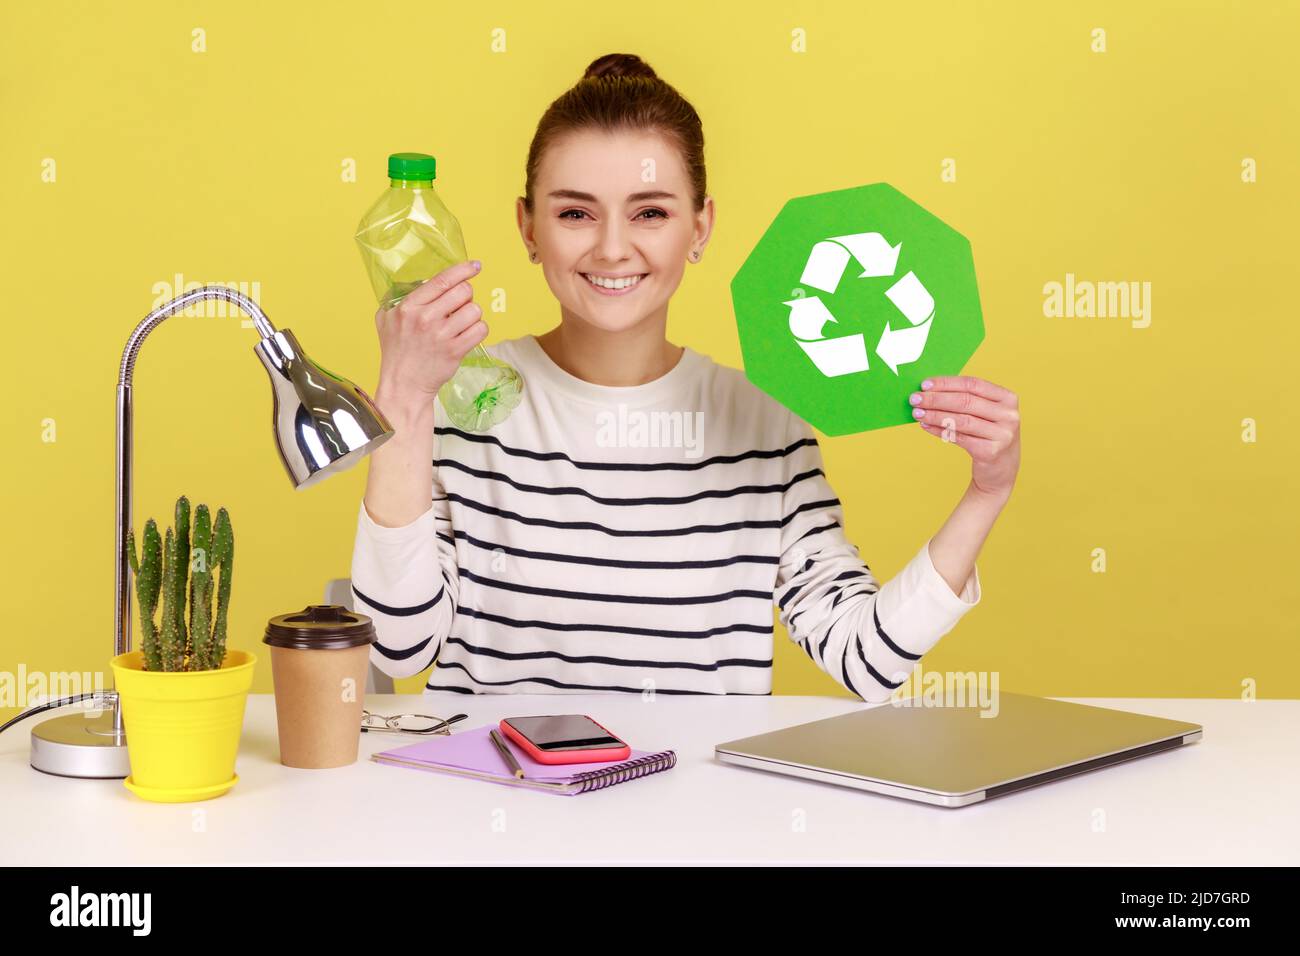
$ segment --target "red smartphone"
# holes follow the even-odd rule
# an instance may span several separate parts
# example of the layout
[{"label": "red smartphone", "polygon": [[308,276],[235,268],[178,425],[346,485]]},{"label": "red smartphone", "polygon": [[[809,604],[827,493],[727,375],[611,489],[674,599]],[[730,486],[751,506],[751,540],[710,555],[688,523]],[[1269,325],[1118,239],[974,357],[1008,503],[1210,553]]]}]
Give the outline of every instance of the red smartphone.
[{"label": "red smartphone", "polygon": [[504,718],[499,726],[503,734],[527,753],[534,761],[544,764],[568,764],[627,760],[632,748],[585,714]]}]

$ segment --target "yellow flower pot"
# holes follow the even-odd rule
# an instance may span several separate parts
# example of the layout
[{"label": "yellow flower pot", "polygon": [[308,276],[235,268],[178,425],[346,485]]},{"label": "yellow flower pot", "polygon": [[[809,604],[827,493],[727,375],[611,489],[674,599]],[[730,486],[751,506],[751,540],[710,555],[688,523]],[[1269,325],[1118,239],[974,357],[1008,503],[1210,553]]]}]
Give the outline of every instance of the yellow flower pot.
[{"label": "yellow flower pot", "polygon": [[123,785],[143,799],[160,802],[188,802],[213,798],[226,792],[238,781],[235,766],[247,695],[251,687],[257,657],[248,651],[228,650],[221,669],[191,672],[162,672],[142,670],[142,653],[137,650],[110,659],[121,707],[131,770]]}]

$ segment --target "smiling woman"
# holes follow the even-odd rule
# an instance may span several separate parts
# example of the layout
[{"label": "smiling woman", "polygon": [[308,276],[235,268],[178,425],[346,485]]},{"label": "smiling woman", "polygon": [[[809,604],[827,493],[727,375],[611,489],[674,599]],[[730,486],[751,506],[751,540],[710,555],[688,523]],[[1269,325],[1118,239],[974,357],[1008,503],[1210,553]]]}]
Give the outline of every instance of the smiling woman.
[{"label": "smiling woman", "polygon": [[[699,262],[712,229],[715,205],[707,193],[702,122],[693,107],[636,55],[612,53],[593,61],[580,81],[550,104],[539,122],[525,165],[525,189],[516,204],[517,223],[531,259],[541,263],[549,285],[560,303],[561,324],[539,340],[550,356],[575,375],[594,382],[619,386],[644,381],[668,369],[682,354],[665,340],[668,303],[681,281],[686,261]],[[658,341],[659,347],[643,351],[614,348],[609,338],[635,328],[640,342]],[[595,355],[579,343],[605,342]]]},{"label": "smiling woman", "polygon": [[[974,554],[998,507],[992,495],[967,499],[940,533],[959,542],[945,549],[945,574],[932,562],[929,540],[896,575],[881,585],[844,534],[842,508],[824,474],[819,446],[809,426],[750,384],[742,373],[665,339],[669,303],[689,263],[698,262],[714,226],[714,202],[706,192],[701,122],[688,102],[635,55],[611,54],[593,62],[582,79],[546,109],[527,157],[525,191],[515,205],[520,236],[559,304],[559,323],[544,335],[513,338],[488,349],[520,371],[528,386],[519,409],[487,435],[453,428],[436,402],[438,357],[482,312],[463,318],[475,267],[457,267],[431,282],[418,310],[379,328],[384,357],[376,397],[398,433],[372,457],[365,501],[360,506],[352,575],[357,607],[373,617],[379,638],[371,660],[392,676],[410,676],[433,666],[427,689],[465,693],[628,692],[767,694],[772,690],[774,612],[811,660],[863,700],[887,700],[929,649],[981,598]],[[687,424],[646,436],[647,421]]]}]

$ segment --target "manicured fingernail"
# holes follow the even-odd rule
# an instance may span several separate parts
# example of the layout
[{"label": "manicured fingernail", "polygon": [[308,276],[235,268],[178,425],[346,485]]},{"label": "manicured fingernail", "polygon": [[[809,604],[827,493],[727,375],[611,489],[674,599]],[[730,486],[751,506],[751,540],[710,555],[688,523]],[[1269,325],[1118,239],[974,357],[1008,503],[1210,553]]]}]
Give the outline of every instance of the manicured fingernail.
[{"label": "manicured fingernail", "polygon": [[913,414],[915,418],[920,419],[924,417],[926,413],[924,409],[918,408],[913,409]]},{"label": "manicured fingernail", "polygon": [[929,389],[933,387],[933,382],[930,380],[924,380],[921,385],[922,389]]},{"label": "manicured fingernail", "polygon": [[909,400],[912,405],[919,405],[922,399],[921,393],[913,393],[909,396]]},{"label": "manicured fingernail", "polygon": [[476,259],[472,261],[473,268],[477,271],[477,270],[481,269],[481,261]]}]

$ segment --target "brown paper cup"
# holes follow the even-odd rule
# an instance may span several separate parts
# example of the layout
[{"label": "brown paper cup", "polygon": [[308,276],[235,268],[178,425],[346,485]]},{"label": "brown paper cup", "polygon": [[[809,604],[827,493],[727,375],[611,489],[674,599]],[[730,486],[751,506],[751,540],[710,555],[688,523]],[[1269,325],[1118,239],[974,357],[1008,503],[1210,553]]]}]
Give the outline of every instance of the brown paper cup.
[{"label": "brown paper cup", "polygon": [[315,769],[339,767],[354,763],[357,758],[370,648],[376,637],[371,619],[339,605],[317,605],[270,619],[263,643],[270,644],[281,763],[288,767]]},{"label": "brown paper cup", "polygon": [[319,769],[350,765],[357,759],[367,669],[369,661],[369,645],[344,649],[314,650],[272,647],[271,651],[281,763],[289,767]]}]

